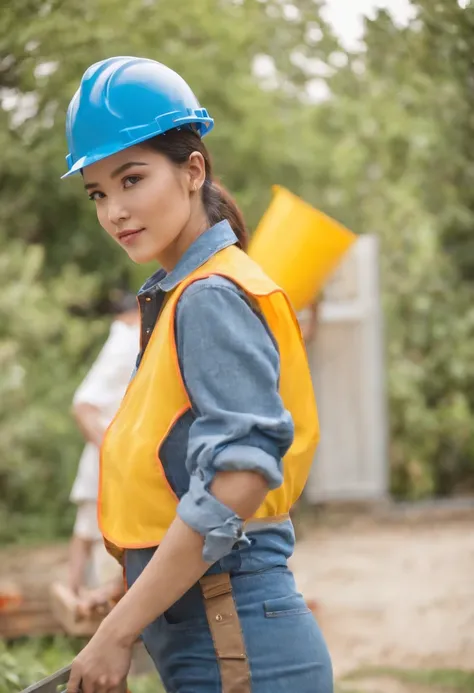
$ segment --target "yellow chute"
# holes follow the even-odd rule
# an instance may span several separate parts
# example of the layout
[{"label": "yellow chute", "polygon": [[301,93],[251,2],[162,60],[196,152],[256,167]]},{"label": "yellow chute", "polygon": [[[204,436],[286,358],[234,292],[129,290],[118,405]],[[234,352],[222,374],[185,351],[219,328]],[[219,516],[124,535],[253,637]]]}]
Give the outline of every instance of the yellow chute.
[{"label": "yellow chute", "polygon": [[356,235],[337,222],[281,186],[272,186],[274,195],[254,234],[249,249],[249,254],[279,286],[285,290],[297,311],[310,304],[321,290],[329,277],[341,260],[343,256],[356,239]]}]

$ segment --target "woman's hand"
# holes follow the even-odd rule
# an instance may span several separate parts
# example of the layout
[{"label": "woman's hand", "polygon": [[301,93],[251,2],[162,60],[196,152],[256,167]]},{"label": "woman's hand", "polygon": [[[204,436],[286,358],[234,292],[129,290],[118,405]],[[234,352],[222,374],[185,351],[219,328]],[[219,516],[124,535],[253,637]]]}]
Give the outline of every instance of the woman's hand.
[{"label": "woman's hand", "polygon": [[105,620],[91,640],[75,659],[73,663],[66,693],[126,693],[126,680],[131,664],[133,642],[120,641],[107,627]]},{"label": "woman's hand", "polygon": [[[204,538],[180,519],[179,514],[173,521],[160,545],[143,571],[116,606],[104,620],[94,637],[74,661],[66,693],[124,693],[125,680],[130,667],[132,646],[139,635],[146,627],[186,593],[204,574],[211,565],[202,558]],[[248,471],[227,471],[217,473],[211,485],[212,493],[224,504],[244,519],[251,517],[262,503],[268,490],[268,483],[260,474]]]}]

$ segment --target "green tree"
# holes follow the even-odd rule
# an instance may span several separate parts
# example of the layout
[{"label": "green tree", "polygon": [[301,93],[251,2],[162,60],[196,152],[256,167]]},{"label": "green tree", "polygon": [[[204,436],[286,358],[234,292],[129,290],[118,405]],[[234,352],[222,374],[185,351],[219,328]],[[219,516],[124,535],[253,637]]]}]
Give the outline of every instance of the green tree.
[{"label": "green tree", "polygon": [[86,331],[84,319],[70,312],[87,305],[97,288],[92,278],[79,275],[74,265],[66,266],[59,278],[41,279],[44,253],[40,245],[27,245],[18,239],[0,247],[0,273],[2,277],[2,290],[0,294],[0,541],[37,536],[52,536],[63,533],[70,528],[71,514],[68,510],[68,496],[77,462],[81,442],[69,415],[71,399],[77,379],[105,334],[106,325],[99,319],[88,321]]},{"label": "green tree", "polygon": [[[315,3],[301,0],[290,20],[285,18],[285,6],[276,0],[233,2],[205,0],[176,8],[168,3],[111,0],[54,2],[21,2],[10,4],[4,13],[1,46],[4,70],[0,69],[0,83],[22,96],[33,101],[31,115],[14,128],[17,110],[10,112],[10,127],[2,128],[3,160],[0,164],[1,195],[11,202],[2,208],[0,223],[9,237],[42,243],[46,248],[45,269],[54,273],[65,262],[75,262],[83,272],[98,271],[106,286],[129,274],[130,264],[124,255],[98,230],[93,211],[76,179],[59,183],[59,178],[65,169],[64,119],[67,106],[87,65],[111,55],[142,55],[163,61],[187,79],[218,124],[208,141],[215,159],[215,169],[243,205],[253,228],[268,202],[270,186],[275,181],[297,184],[301,169],[297,152],[298,133],[295,129],[302,104],[298,93],[309,78],[295,57],[310,52],[322,59],[335,43],[330,34],[321,42],[311,44],[310,36],[322,25]],[[254,72],[255,61],[264,56],[276,72],[265,90]],[[4,125],[9,114],[3,113]]]}]

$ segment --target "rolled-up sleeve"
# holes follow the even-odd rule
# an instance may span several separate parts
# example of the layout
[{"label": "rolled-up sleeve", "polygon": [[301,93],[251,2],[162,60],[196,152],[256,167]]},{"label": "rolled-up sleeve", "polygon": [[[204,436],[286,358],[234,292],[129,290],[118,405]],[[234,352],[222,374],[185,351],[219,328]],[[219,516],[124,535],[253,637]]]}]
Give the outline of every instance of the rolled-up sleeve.
[{"label": "rolled-up sleeve", "polygon": [[293,424],[291,416],[284,406],[278,390],[280,362],[277,346],[262,316],[257,313],[241,290],[223,277],[211,277],[193,284],[184,292],[178,305],[176,320],[176,331],[178,355],[183,378],[196,418],[190,428],[186,463],[190,476],[190,489],[181,499],[177,513],[188,525],[205,537],[203,558],[213,563],[228,553],[237,540],[242,539],[243,520],[212,496],[209,487],[217,471],[251,471],[262,474],[271,490],[279,487],[283,480],[282,459],[293,440]]}]

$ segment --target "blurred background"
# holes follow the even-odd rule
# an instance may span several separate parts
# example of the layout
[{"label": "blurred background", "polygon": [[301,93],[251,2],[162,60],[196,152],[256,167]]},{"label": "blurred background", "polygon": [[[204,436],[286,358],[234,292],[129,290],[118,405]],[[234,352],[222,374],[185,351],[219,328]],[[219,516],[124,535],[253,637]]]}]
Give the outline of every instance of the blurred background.
[{"label": "blurred background", "polygon": [[[418,693],[422,690],[474,692],[474,509],[474,301],[474,7],[469,0],[202,0],[178,4],[153,0],[5,0],[0,11],[0,537],[0,582],[21,593],[28,579],[45,585],[62,562],[75,517],[69,495],[84,442],[70,413],[73,395],[108,335],[114,291],[137,290],[153,267],[135,267],[98,226],[94,209],[76,180],[59,181],[65,170],[65,111],[84,71],[91,63],[112,55],[138,55],[160,60],[184,76],[217,123],[208,141],[217,175],[237,198],[252,232],[271,201],[271,185],[280,184],[361,236],[322,298],[315,335],[308,347],[316,386],[321,385],[321,423],[328,421],[326,443],[322,442],[320,472],[316,468],[297,518],[301,541],[293,562],[302,590],[317,601],[321,622],[333,651],[340,690],[352,693]],[[16,617],[0,607],[0,693],[16,691],[70,658],[78,642],[53,633],[42,594]],[[348,315],[331,307],[353,299],[335,284],[351,283],[351,271],[358,273],[353,303],[368,301],[368,310]],[[371,358],[356,330],[368,324]],[[159,689],[144,679],[137,682],[133,693]],[[338,459],[338,445],[346,449],[343,467]],[[370,510],[347,506],[370,501]],[[347,377],[358,374],[348,393]]]}]

